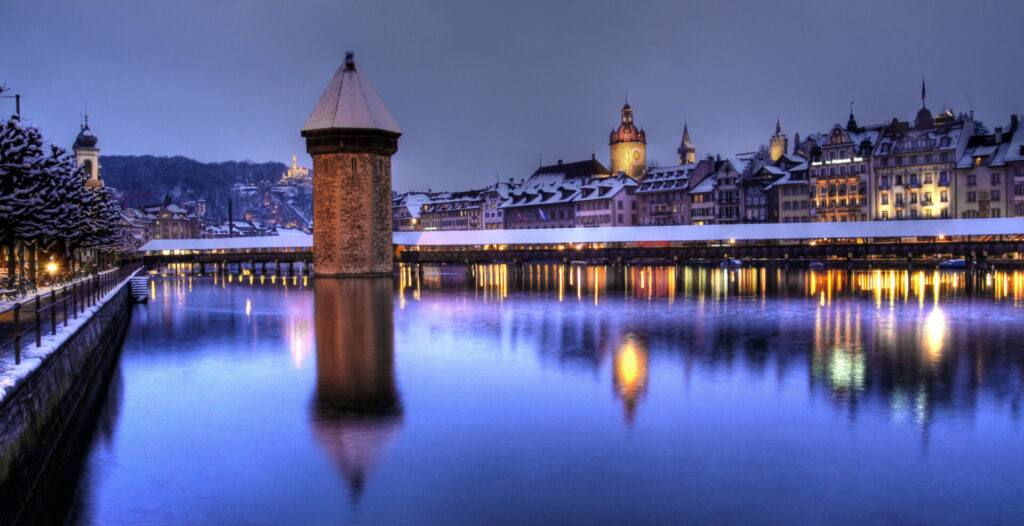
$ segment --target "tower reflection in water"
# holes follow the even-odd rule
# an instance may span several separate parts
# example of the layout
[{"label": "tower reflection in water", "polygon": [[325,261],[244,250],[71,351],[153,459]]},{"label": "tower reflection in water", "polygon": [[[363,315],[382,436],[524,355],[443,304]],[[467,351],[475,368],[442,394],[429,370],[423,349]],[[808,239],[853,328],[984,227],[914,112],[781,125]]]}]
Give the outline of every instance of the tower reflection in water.
[{"label": "tower reflection in water", "polygon": [[311,421],[315,436],[335,463],[348,484],[353,500],[357,500],[362,492],[367,474],[399,431],[402,423],[402,409],[395,381],[392,282],[390,277],[380,278],[318,278],[314,279],[316,356],[316,386],[311,409]]}]

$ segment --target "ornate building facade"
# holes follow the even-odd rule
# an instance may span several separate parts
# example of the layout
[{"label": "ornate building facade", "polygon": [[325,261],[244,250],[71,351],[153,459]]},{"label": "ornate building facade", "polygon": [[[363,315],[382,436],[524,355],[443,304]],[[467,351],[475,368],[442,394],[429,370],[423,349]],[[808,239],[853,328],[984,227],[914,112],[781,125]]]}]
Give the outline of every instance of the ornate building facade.
[{"label": "ornate building facade", "polygon": [[872,165],[873,149],[881,133],[881,126],[859,127],[851,111],[846,127],[835,124],[827,134],[811,137],[813,144],[810,149],[811,204],[812,222],[849,222],[870,220],[872,213],[872,197],[871,193],[873,169]]}]

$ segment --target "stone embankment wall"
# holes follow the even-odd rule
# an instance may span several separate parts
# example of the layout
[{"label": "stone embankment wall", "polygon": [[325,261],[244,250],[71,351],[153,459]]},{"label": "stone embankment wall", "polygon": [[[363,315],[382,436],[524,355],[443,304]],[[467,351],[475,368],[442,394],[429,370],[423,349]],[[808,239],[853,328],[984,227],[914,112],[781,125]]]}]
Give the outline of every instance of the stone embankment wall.
[{"label": "stone embankment wall", "polygon": [[0,524],[12,523],[29,497],[52,452],[88,393],[96,391],[93,384],[100,381],[106,370],[113,366],[130,317],[132,300],[127,280],[106,298],[106,302],[94,312],[91,318],[71,334],[30,373],[16,384],[0,402]]}]

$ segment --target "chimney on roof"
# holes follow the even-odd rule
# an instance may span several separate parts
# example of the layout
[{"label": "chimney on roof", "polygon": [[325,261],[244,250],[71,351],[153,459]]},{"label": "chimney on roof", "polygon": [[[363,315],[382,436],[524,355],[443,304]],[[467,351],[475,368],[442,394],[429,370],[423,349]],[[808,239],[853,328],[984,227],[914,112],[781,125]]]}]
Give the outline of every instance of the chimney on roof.
[{"label": "chimney on roof", "polygon": [[1009,133],[1015,133],[1019,123],[1018,120],[1018,115],[1012,113],[1011,118],[1011,124],[1010,128]]},{"label": "chimney on roof", "polygon": [[1003,136],[1003,128],[1001,127],[995,127],[995,142],[997,145],[1002,142]]},{"label": "chimney on roof", "polygon": [[354,60],[354,53],[351,51],[346,51],[345,59],[344,63],[345,67],[345,71],[355,71]]},{"label": "chimney on roof", "polygon": [[562,165],[563,164],[563,160],[562,159],[558,159],[557,162],[558,165]]}]

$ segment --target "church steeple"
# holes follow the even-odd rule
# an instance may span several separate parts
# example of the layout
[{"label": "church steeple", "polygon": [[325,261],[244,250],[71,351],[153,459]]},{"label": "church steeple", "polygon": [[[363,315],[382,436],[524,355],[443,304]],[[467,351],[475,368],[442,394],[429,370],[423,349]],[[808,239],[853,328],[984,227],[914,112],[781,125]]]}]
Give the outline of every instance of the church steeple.
[{"label": "church steeple", "polygon": [[785,134],[782,133],[780,120],[777,116],[777,120],[775,132],[771,137],[769,141],[769,148],[771,160],[776,162],[783,154],[787,153],[788,147],[788,139]]},{"label": "church steeple", "polygon": [[75,140],[73,147],[77,166],[82,167],[88,176],[85,182],[86,186],[103,186],[103,182],[100,175],[100,169],[98,161],[99,148],[97,147],[98,139],[89,127],[88,120],[88,114],[86,113],[83,118],[83,122],[80,127],[80,131]]},{"label": "church steeple", "polygon": [[684,121],[684,129],[680,147],[677,150],[679,160],[679,164],[691,164],[695,163],[695,148],[690,138],[686,121]]}]

